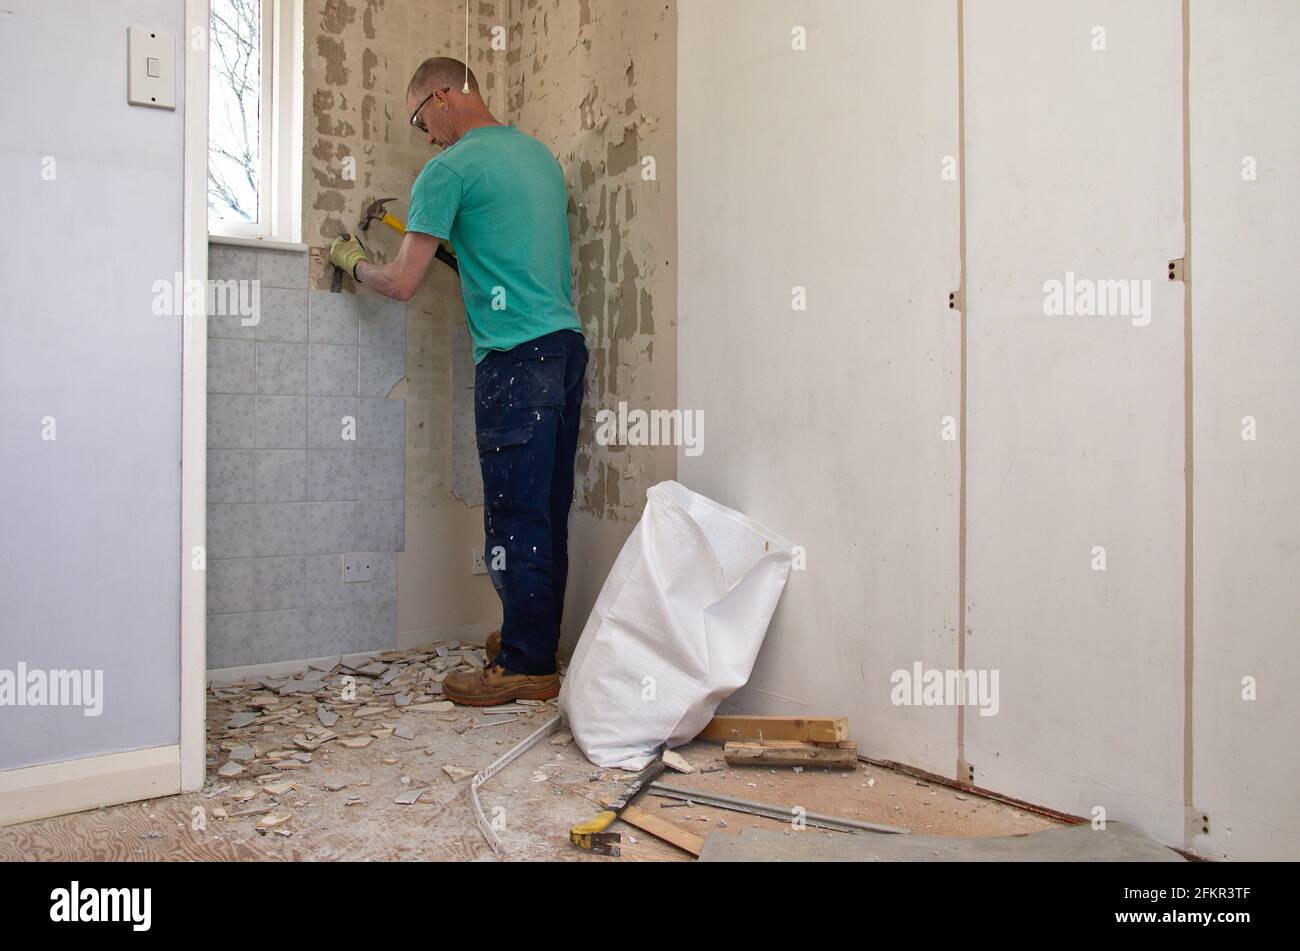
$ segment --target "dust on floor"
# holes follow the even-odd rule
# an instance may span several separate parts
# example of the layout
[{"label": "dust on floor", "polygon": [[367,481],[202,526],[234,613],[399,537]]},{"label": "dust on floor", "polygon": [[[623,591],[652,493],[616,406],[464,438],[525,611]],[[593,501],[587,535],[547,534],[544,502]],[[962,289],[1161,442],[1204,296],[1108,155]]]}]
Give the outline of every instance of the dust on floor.
[{"label": "dust on floor", "polygon": [[[356,668],[333,662],[297,675],[253,680],[209,688],[207,781],[200,791],[0,828],[0,860],[495,860],[475,823],[469,797],[470,775],[487,766],[558,713],[555,702],[514,705],[505,712],[448,706],[441,698],[441,682],[450,671],[484,664],[482,648],[451,642],[420,650],[382,652]],[[678,749],[697,771],[663,777],[676,786],[894,826],[926,834],[972,836],[1019,834],[1054,827],[1056,822],[1009,806],[864,763],[856,771],[727,766],[719,745],[696,742]],[[479,797],[511,860],[690,861],[688,854],[620,822],[610,829],[622,834],[621,858],[594,856],[569,844],[566,830],[590,818],[630,780],[631,773],[594,767],[564,733],[543,740],[482,787]],[[639,797],[636,804],[700,836],[751,827],[790,828],[793,835],[841,835],[810,828],[795,832],[789,823],[659,797],[650,792]]]}]

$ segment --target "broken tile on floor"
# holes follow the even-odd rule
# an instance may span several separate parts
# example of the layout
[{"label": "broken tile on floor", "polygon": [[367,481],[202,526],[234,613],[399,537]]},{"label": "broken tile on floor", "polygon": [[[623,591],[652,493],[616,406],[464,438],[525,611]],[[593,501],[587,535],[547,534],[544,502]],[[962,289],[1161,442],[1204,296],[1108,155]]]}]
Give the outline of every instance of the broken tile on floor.
[{"label": "broken tile on floor", "polygon": [[434,701],[426,703],[413,705],[405,709],[410,712],[435,713],[448,712],[455,709],[455,704],[450,701]]}]

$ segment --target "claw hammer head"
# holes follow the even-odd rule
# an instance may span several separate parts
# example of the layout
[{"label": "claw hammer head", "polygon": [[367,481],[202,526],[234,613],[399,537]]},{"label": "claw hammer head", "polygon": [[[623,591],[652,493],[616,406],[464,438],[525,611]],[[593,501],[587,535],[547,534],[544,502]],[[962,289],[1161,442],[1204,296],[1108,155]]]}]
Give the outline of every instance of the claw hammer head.
[{"label": "claw hammer head", "polygon": [[[391,197],[374,200],[369,204],[365,210],[359,223],[359,229],[363,232],[368,232],[368,227],[372,220],[385,220],[393,217],[385,210],[385,205],[395,199]],[[394,225],[395,230],[403,230],[398,228]],[[395,218],[391,221],[396,222]]]}]

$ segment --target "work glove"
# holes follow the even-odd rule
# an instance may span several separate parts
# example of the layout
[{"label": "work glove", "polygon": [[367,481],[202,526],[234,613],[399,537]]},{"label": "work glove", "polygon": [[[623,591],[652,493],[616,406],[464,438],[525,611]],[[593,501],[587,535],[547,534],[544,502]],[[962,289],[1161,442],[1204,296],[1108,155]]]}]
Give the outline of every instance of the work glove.
[{"label": "work glove", "polygon": [[330,248],[330,261],[351,276],[356,279],[355,267],[361,261],[371,262],[368,254],[355,234],[335,239]]}]

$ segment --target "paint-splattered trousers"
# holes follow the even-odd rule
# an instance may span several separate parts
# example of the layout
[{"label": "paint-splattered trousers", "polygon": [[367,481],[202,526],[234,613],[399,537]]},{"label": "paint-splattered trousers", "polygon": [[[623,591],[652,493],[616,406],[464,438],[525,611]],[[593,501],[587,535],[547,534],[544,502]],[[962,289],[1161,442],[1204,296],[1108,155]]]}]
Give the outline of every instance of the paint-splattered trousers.
[{"label": "paint-splattered trousers", "polygon": [[536,675],[554,672],[568,567],[568,516],[573,493],[575,462],[587,352],[582,334],[563,329],[505,351],[491,351],[477,364],[475,378],[475,417],[485,502],[485,557],[490,577],[503,604],[502,644],[497,662],[511,672]]}]

